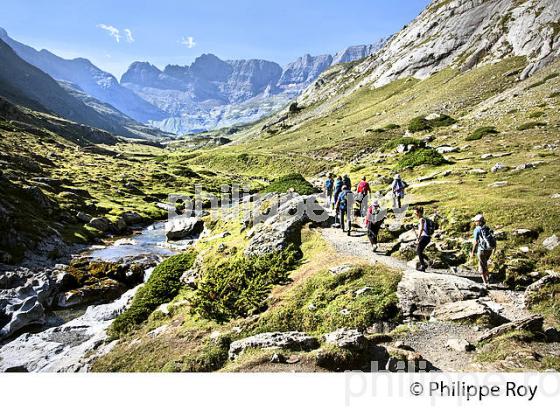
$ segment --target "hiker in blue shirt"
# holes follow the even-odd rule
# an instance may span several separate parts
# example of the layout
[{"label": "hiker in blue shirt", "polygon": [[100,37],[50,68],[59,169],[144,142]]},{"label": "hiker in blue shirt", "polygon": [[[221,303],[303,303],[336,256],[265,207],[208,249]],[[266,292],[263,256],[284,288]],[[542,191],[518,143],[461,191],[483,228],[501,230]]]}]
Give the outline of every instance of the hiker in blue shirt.
[{"label": "hiker in blue shirt", "polygon": [[345,233],[345,216],[348,223],[348,231],[347,229],[348,236],[350,236],[352,219],[351,216],[350,211],[353,205],[353,195],[351,190],[344,184],[342,187],[342,192],[338,195],[335,207],[337,214],[339,215],[341,228]]},{"label": "hiker in blue shirt", "polygon": [[343,185],[342,177],[339,175],[335,181],[334,185],[334,189],[332,205],[333,209],[335,208],[335,205],[342,190]]},{"label": "hiker in blue shirt", "polygon": [[496,241],[493,232],[486,224],[485,218],[482,214],[478,214],[472,219],[476,226],[473,233],[473,246],[471,252],[471,257],[473,258],[476,251],[477,251],[479,271],[486,287],[489,283],[489,277],[488,262],[496,246]]},{"label": "hiker in blue shirt", "polygon": [[326,203],[327,207],[330,207],[333,199],[332,196],[333,195],[334,181],[332,174],[329,174],[326,180],[325,181],[324,188],[325,186]]}]

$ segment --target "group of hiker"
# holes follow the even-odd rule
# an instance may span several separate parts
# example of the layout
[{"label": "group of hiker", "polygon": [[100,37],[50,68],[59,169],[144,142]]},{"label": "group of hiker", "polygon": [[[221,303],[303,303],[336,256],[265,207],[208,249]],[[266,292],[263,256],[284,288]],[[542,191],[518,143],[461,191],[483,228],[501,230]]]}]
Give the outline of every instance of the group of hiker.
[{"label": "group of hiker", "polygon": [[[378,236],[388,212],[381,207],[378,200],[374,200],[369,205],[369,197],[373,195],[366,176],[362,176],[353,193],[351,181],[348,175],[341,175],[337,176],[329,174],[324,184],[327,206],[335,210],[335,225],[340,226],[343,232],[351,236],[352,223],[355,218],[364,218],[363,223],[374,252],[378,251]],[[475,226],[473,237],[473,246],[471,252],[471,258],[477,255],[479,272],[485,285],[489,284],[489,275],[488,262],[496,246],[496,242],[492,230],[487,226],[483,214],[478,214],[473,219]],[[418,221],[417,227],[414,231],[416,235],[416,251],[419,261],[417,270],[424,271],[428,268],[428,260],[425,255],[425,251],[438,227],[437,222],[425,216],[423,207],[418,206],[414,208],[414,214]],[[393,209],[395,213],[404,213],[403,203],[408,185],[399,174],[395,174],[388,190],[392,195]]]}]

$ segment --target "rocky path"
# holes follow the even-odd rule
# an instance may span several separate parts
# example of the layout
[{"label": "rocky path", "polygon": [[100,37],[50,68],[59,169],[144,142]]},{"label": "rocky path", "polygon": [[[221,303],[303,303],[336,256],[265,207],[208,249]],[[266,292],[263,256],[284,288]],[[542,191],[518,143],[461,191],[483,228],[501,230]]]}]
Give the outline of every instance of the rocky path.
[{"label": "rocky path", "polygon": [[[439,369],[443,371],[480,371],[484,370],[479,364],[474,361],[474,352],[458,349],[454,349],[447,346],[448,342],[453,339],[470,342],[474,344],[476,340],[485,330],[474,325],[468,325],[445,321],[431,321],[414,321],[409,323],[411,331],[401,337],[401,341],[412,348]],[[390,268],[399,270],[403,272],[412,272],[406,262],[393,257],[373,252],[372,248],[367,238],[365,229],[361,228],[354,229],[350,237],[339,228],[324,228],[321,232],[324,239],[339,253],[360,258],[369,263],[380,263]],[[523,307],[522,293],[503,289],[498,285],[494,285],[488,290],[488,295],[480,299],[507,320],[512,321],[530,316],[529,312]],[[473,272],[465,272],[459,273],[449,270],[428,270],[431,273],[461,276],[465,278],[478,280],[477,274]]]}]

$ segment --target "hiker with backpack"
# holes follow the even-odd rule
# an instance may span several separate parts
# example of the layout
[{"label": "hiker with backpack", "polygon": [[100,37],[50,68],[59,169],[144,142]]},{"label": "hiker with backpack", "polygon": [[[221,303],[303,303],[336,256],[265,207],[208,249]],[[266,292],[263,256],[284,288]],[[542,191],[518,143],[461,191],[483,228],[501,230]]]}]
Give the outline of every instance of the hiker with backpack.
[{"label": "hiker with backpack", "polygon": [[392,183],[391,187],[393,198],[393,208],[398,208],[399,210],[402,206],[402,200],[405,195],[405,188],[409,186],[402,179],[400,174],[396,174]]},{"label": "hiker with backpack", "polygon": [[327,207],[331,207],[332,198],[334,186],[334,180],[332,174],[329,174],[324,184],[326,199],[326,203]]},{"label": "hiker with backpack", "polygon": [[342,177],[339,175],[335,181],[334,184],[333,195],[332,208],[335,209],[335,205],[342,190],[343,185]]},{"label": "hiker with backpack", "polygon": [[374,201],[368,208],[364,222],[367,229],[367,235],[370,242],[373,248],[373,252],[377,251],[378,245],[378,234],[387,213],[381,209],[378,201]]},{"label": "hiker with backpack", "polygon": [[351,181],[348,175],[346,173],[343,178],[343,185],[346,185],[348,189],[352,189]]},{"label": "hiker with backpack", "polygon": [[348,236],[350,236],[351,226],[352,220],[350,211],[351,211],[353,204],[353,195],[351,190],[345,185],[343,185],[342,190],[338,196],[335,206],[336,211],[340,221],[340,225],[344,233],[345,231],[345,218],[348,223],[348,231],[347,229]]},{"label": "hiker with backpack", "polygon": [[474,258],[475,251],[477,253],[479,265],[479,269],[483,282],[487,286],[489,283],[489,276],[488,263],[493,251],[496,247],[496,240],[493,232],[486,224],[485,218],[482,214],[478,214],[472,219],[476,226],[473,233],[473,238],[474,240],[471,252],[471,258]]},{"label": "hiker with backpack", "polygon": [[359,216],[363,218],[366,214],[368,209],[368,197],[371,192],[371,189],[366,177],[367,176],[363,176],[360,182],[357,187],[356,202],[359,203],[360,209],[360,214]]},{"label": "hiker with backpack", "polygon": [[436,228],[435,222],[428,218],[424,217],[424,211],[423,207],[419,206],[415,208],[415,215],[419,221],[418,225],[418,229],[416,233],[417,237],[417,253],[419,260],[421,266],[417,270],[424,272],[428,267],[424,253],[425,249],[430,242],[433,234]]}]

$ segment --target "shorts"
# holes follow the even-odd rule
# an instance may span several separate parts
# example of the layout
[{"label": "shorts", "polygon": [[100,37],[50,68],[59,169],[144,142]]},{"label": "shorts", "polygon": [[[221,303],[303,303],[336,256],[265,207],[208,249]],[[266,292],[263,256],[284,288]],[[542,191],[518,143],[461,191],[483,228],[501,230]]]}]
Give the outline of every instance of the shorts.
[{"label": "shorts", "polygon": [[478,252],[479,265],[479,269],[480,273],[483,273],[488,272],[488,262],[492,254],[492,250],[482,250]]}]

